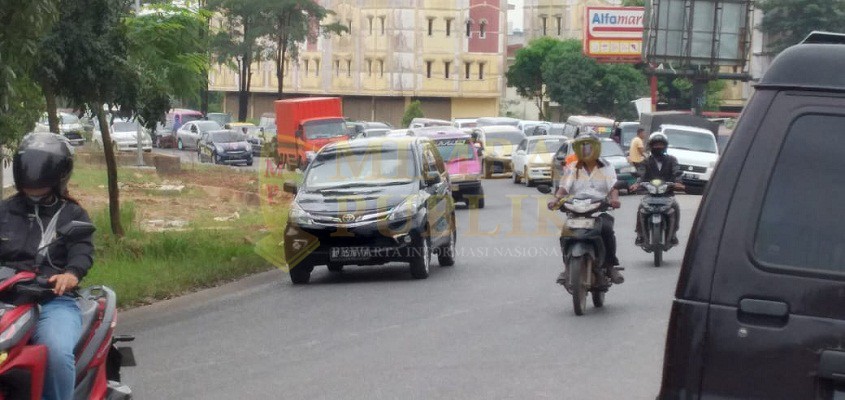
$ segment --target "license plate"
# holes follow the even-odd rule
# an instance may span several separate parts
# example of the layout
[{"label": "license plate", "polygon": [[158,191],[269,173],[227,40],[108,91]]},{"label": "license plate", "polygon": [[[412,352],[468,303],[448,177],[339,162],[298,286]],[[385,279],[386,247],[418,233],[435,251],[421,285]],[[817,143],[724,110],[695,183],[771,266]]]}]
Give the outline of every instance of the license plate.
[{"label": "license plate", "polygon": [[567,219],[566,226],[571,229],[593,229],[595,222],[593,219],[585,218],[575,218],[571,219]]},{"label": "license plate", "polygon": [[690,180],[696,180],[700,179],[695,175],[686,173],[684,174],[683,175],[683,179]]},{"label": "license plate", "polygon": [[373,249],[368,247],[335,247],[331,249],[330,256],[331,260],[355,260],[368,259],[372,257]]},{"label": "license plate", "polygon": [[652,223],[654,223],[656,224],[661,222],[661,215],[657,214],[653,215],[652,216]]},{"label": "license plate", "polygon": [[451,190],[454,192],[459,191],[460,188],[458,184],[452,184],[451,186]]}]

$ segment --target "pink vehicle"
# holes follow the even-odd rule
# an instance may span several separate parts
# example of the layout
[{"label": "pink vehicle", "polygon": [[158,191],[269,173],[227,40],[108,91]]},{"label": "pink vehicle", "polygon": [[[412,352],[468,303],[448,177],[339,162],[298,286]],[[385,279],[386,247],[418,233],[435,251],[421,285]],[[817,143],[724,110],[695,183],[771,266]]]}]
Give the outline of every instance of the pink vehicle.
[{"label": "pink vehicle", "polygon": [[415,135],[432,139],[440,152],[450,177],[453,200],[466,203],[469,208],[484,208],[484,194],[481,182],[481,163],[476,146],[472,143],[470,135],[459,129],[451,127],[433,127],[414,130]]}]

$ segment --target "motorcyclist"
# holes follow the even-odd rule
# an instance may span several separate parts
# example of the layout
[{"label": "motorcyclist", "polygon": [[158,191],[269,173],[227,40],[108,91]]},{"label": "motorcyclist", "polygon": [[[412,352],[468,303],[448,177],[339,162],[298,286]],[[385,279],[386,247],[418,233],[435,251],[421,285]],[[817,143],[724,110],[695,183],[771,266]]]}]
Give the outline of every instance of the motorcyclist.
[{"label": "motorcyclist", "polygon": [[[610,207],[617,208],[621,206],[616,188],[617,176],[613,165],[604,160],[600,159],[601,149],[601,141],[594,134],[584,134],[575,139],[571,145],[577,158],[577,162],[566,165],[554,198],[548,202],[548,208],[552,210],[558,208],[562,199],[568,196],[588,195],[594,198],[609,198]],[[620,284],[624,282],[624,278],[617,268],[619,262],[616,256],[616,238],[613,230],[614,218],[606,213],[600,213],[598,220],[601,225],[601,234],[604,242],[606,254],[606,268],[609,277],[613,283]],[[558,279],[558,283],[565,285],[568,278],[568,270],[565,269]]]},{"label": "motorcyclist", "polygon": [[40,314],[32,341],[48,348],[47,364],[43,395],[43,399],[68,400],[73,398],[76,374],[74,348],[82,333],[81,311],[71,293],[92,266],[94,249],[92,237],[57,242],[44,250],[38,251],[56,238],[56,229],[72,221],[91,222],[87,212],[68,194],[67,185],[73,169],[73,154],[69,142],[61,136],[51,133],[33,133],[24,138],[13,160],[13,172],[17,193],[0,203],[0,262],[15,269],[32,271],[47,277],[56,296],[41,303]]},{"label": "motorcyclist", "polygon": [[[631,192],[638,190],[642,182],[649,182],[655,179],[661,180],[665,182],[674,182],[674,190],[683,190],[684,186],[681,179],[680,168],[677,159],[673,156],[667,154],[668,143],[668,139],[666,135],[656,131],[649,136],[646,146],[650,154],[640,166],[639,175],[635,184],[630,187]],[[680,209],[676,200],[672,206],[674,212],[672,236],[671,242],[674,246],[678,244],[677,232],[679,228]],[[638,215],[636,229],[636,245],[641,245],[644,239],[641,227],[642,223],[641,219]]]}]

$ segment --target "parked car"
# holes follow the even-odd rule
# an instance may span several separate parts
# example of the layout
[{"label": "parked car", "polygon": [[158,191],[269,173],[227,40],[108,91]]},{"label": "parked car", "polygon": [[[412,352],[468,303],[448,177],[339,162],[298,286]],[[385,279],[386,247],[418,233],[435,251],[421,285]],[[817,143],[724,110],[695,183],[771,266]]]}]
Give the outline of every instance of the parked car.
[{"label": "parked car", "polygon": [[845,206],[845,176],[842,172],[842,156],[845,152],[845,81],[841,72],[845,61],[845,35],[813,33],[802,43],[778,54],[756,86],[707,187],[691,229],[690,241],[679,276],[666,337],[662,382],[657,399],[834,399],[842,397],[845,376],[843,279],[845,275]]},{"label": "parked car", "polygon": [[444,120],[427,118],[413,118],[409,126],[409,129],[413,129],[426,127],[439,126],[452,126],[452,122]]},{"label": "parked car", "polygon": [[506,117],[483,117],[476,120],[477,127],[494,126],[511,126],[516,127],[520,124],[520,120],[514,118]]},{"label": "parked car", "polygon": [[153,139],[155,147],[166,148],[171,148],[178,147],[178,140],[177,133],[183,125],[189,122],[202,120],[203,116],[201,112],[193,110],[183,109],[173,109],[167,113],[165,120],[165,130],[156,130],[156,134]]},{"label": "parked car", "polygon": [[232,115],[227,113],[209,113],[206,115],[206,119],[212,121],[217,122],[219,125],[224,126],[232,122],[233,120]]},{"label": "parked car", "polygon": [[235,122],[225,124],[224,129],[237,131],[247,136],[247,140],[251,145],[254,157],[261,156],[264,143],[267,143],[266,135],[264,129],[251,123]]},{"label": "parked car", "polygon": [[[137,120],[115,119],[111,125],[109,131],[114,149],[118,151],[137,151],[139,136],[141,140],[142,151],[148,152],[152,152],[152,140],[148,129],[141,127]],[[100,129],[95,129],[92,135],[92,142],[100,146],[103,146],[102,133]]]},{"label": "parked car", "polygon": [[667,153],[677,158],[683,175],[683,181],[687,193],[698,194],[702,193],[714,170],[719,157],[719,151],[716,139],[710,130],[700,128],[676,125],[662,125],[659,131],[667,136],[669,143]]},{"label": "parked car", "polygon": [[513,168],[512,161],[512,154],[515,148],[526,136],[521,130],[514,126],[487,126],[476,128],[473,132],[477,133],[483,146],[483,171],[485,178],[490,178],[495,174],[502,174],[512,172]]},{"label": "parked car", "polygon": [[481,162],[476,148],[471,142],[471,136],[462,130],[454,127],[435,127],[438,129],[426,128],[418,130],[418,136],[430,138],[434,143],[445,163],[450,179],[453,199],[457,202],[463,202],[470,208],[484,208],[485,202],[481,179]]},{"label": "parked car", "polygon": [[[85,129],[80,120],[77,116],[71,113],[63,112],[59,112],[57,115],[59,119],[59,132],[52,132],[54,133],[58,133],[66,137],[73,146],[80,146],[84,145],[86,141],[84,135]],[[37,122],[33,132],[50,132],[49,123],[47,113],[43,113],[42,118]]]},{"label": "parked car", "polygon": [[[635,182],[634,172],[636,172],[636,168],[629,163],[621,147],[614,140],[607,138],[601,138],[601,143],[602,147],[601,158],[613,165],[616,172],[618,181],[625,181],[629,186]],[[552,160],[552,183],[556,191],[566,163],[567,159],[571,160],[575,157],[569,142],[562,144],[555,154]]]},{"label": "parked car", "polygon": [[552,156],[560,147],[564,143],[568,140],[565,136],[533,136],[525,138],[517,147],[513,157],[513,182],[516,183],[524,182],[525,186],[532,186],[538,182],[549,182],[551,179],[551,170]]},{"label": "parked car", "polygon": [[277,130],[276,124],[275,115],[274,113],[263,113],[260,118],[258,126],[264,129],[264,133],[268,136],[268,141],[270,137],[275,138]]},{"label": "parked car", "polygon": [[388,132],[386,136],[389,137],[397,137],[414,136],[414,132],[412,130],[408,129],[393,129]]},{"label": "parked car", "polygon": [[567,119],[565,129],[564,135],[573,138],[577,137],[581,134],[592,133],[600,137],[609,137],[612,133],[615,121],[608,118],[597,116],[583,116],[577,115],[575,116],[571,116]]},{"label": "parked car", "polygon": [[203,134],[204,133],[212,131],[223,130],[223,127],[213,121],[194,121],[184,124],[177,132],[177,148],[180,150],[184,150],[190,148],[198,149],[198,143]]},{"label": "parked car", "polygon": [[548,121],[539,121],[523,120],[518,123],[517,127],[527,136],[533,136],[535,133],[535,129],[539,126],[548,124]]},{"label": "parked car", "polygon": [[471,128],[475,128],[477,125],[477,118],[456,118],[452,120],[453,126],[460,129]]},{"label": "parked car", "polygon": [[[533,131],[529,136],[553,135],[554,136],[565,136],[565,124],[561,123],[544,123],[536,126]],[[567,136],[568,137],[571,139],[571,137]]]},{"label": "parked car", "polygon": [[621,130],[621,144],[626,155],[628,155],[629,150],[631,142],[636,135],[637,131],[640,127],[640,122],[622,122],[618,125]]},{"label": "parked car", "polygon": [[455,262],[456,222],[449,177],[444,162],[430,138],[402,138],[374,138],[329,144],[319,150],[305,172],[301,186],[289,181],[283,185],[285,191],[296,195],[291,205],[284,240],[284,252],[292,282],[297,285],[307,283],[315,265],[327,265],[330,271],[339,272],[347,265],[378,265],[390,262],[409,262],[412,277],[421,280],[429,276],[431,258],[436,255],[441,266],[452,266]]},{"label": "parked car", "polygon": [[253,151],[246,135],[237,131],[229,130],[214,130],[203,132],[201,138],[198,142],[198,157],[201,162],[211,162],[215,164],[244,164],[248,166],[253,166]]}]

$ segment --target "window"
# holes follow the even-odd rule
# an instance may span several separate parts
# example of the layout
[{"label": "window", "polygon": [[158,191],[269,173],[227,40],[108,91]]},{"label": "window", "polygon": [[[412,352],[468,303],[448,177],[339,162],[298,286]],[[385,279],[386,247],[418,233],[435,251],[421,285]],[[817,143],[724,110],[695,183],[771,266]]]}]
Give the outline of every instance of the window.
[{"label": "window", "polygon": [[369,34],[371,37],[373,34],[373,16],[368,16]]},{"label": "window", "polygon": [[542,31],[542,35],[546,36],[547,34],[547,18],[546,16],[542,16],[541,19]]},{"label": "window", "polygon": [[446,19],[445,22],[445,26],[446,36],[449,37],[451,36],[451,26],[452,20],[450,19]]},{"label": "window", "polygon": [[444,61],[444,76],[447,80],[448,79],[450,78],[450,74],[451,62],[446,61],[445,63]]},{"label": "window", "polygon": [[371,59],[369,59],[367,60],[368,70],[368,76],[372,76],[373,72],[372,66],[373,68],[373,63]]},{"label": "window", "polygon": [[485,64],[483,63],[479,63],[479,76],[478,74],[479,80],[483,80],[484,78],[484,70]]},{"label": "window", "polygon": [[347,24],[348,32],[351,36],[352,32],[352,21],[351,19],[347,19]]},{"label": "window", "polygon": [[471,38],[472,21],[467,21],[466,24],[466,36],[467,38]]},{"label": "window", "polygon": [[556,21],[557,35],[560,36],[562,35],[562,17],[560,16],[556,16]]},{"label": "window", "polygon": [[466,63],[465,64],[465,79],[470,79],[471,75],[471,64],[472,63],[468,62]]},{"label": "window", "polygon": [[426,61],[426,76],[427,78],[431,78],[432,66],[432,61]]},{"label": "window", "polygon": [[320,72],[320,60],[318,59],[316,59],[314,60],[315,64],[315,76],[319,76]]},{"label": "window", "polygon": [[486,36],[486,28],[487,22],[485,21],[481,21],[479,27],[479,37],[481,38],[485,38]]},{"label": "window", "polygon": [[336,76],[339,76],[340,72],[340,62],[339,60],[335,60],[335,72]]},{"label": "window", "polygon": [[841,130],[845,121],[845,116],[817,115],[803,115],[796,120],[790,128],[772,174],[762,208],[754,245],[757,258],[763,262],[818,271],[845,272],[845,243],[842,239],[845,235],[845,208],[841,204],[845,194],[845,176],[842,172],[842,155],[845,150],[845,133]]},{"label": "window", "polygon": [[380,31],[382,36],[386,35],[385,34],[385,16],[381,16],[379,17],[380,21]]},{"label": "window", "polygon": [[433,30],[434,18],[428,18],[428,36],[433,36]]},{"label": "window", "polygon": [[347,70],[347,77],[351,77],[351,60],[347,60],[346,62]]},{"label": "window", "polygon": [[384,60],[379,60],[379,77],[383,77],[384,73]]},{"label": "window", "polygon": [[304,75],[307,77],[309,74],[309,60],[307,59],[305,60],[304,61]]}]

